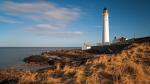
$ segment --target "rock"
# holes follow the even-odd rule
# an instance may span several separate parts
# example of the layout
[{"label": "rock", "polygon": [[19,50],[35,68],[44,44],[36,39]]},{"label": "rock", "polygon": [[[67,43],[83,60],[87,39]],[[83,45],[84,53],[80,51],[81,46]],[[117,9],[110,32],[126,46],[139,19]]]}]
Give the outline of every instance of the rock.
[{"label": "rock", "polygon": [[64,77],[64,73],[60,72],[55,72],[50,75],[50,76],[54,78],[60,78]]},{"label": "rock", "polygon": [[30,63],[41,64],[48,64],[48,60],[50,60],[46,57],[38,55],[34,55],[30,56],[26,58],[24,58],[24,62]]},{"label": "rock", "polygon": [[54,67],[50,66],[48,67],[37,70],[37,72],[41,73],[50,71],[54,70]]},{"label": "rock", "polygon": [[72,61],[72,65],[74,66],[77,66],[84,65],[89,58],[85,58],[82,57],[78,58],[74,58],[70,61]]},{"label": "rock", "polygon": [[57,61],[62,60],[62,58],[57,56],[48,56],[49,59],[48,62],[49,65],[54,65]]},{"label": "rock", "polygon": [[60,60],[62,58],[58,56],[49,56],[48,55],[49,59],[53,59]]},{"label": "rock", "polygon": [[54,67],[58,64],[60,64],[61,69],[62,68],[66,65],[73,66],[79,66],[85,64],[85,63],[89,57],[92,57],[92,54],[86,52],[79,49],[72,49],[70,50],[60,50],[45,52],[41,53],[41,55],[33,55],[24,59],[25,62],[36,65],[37,64],[49,64],[49,65]]},{"label": "rock", "polygon": [[53,65],[55,62],[55,60],[51,59],[47,61],[49,62],[48,63],[49,65]]}]

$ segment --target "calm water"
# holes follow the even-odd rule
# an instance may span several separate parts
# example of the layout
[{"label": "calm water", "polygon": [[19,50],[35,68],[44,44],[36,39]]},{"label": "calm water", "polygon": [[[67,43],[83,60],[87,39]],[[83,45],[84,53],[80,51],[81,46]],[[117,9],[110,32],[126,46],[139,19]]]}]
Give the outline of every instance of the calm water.
[{"label": "calm water", "polygon": [[37,55],[42,53],[40,52],[49,51],[47,50],[52,50],[67,49],[74,49],[72,48],[61,48],[47,47],[0,47],[0,68],[7,68],[7,67],[19,65],[20,65],[25,63],[22,61],[25,57],[27,57],[31,55]]}]

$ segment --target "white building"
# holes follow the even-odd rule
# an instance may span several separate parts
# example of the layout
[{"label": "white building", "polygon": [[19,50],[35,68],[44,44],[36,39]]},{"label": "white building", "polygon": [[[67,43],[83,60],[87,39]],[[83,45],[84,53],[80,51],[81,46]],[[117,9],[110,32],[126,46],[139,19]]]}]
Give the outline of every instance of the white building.
[{"label": "white building", "polygon": [[84,43],[83,47],[82,45],[82,50],[87,50],[91,49],[91,45],[86,43]]},{"label": "white building", "polygon": [[109,45],[109,16],[108,9],[106,8],[103,9],[103,15],[102,13],[103,17],[103,30],[102,35],[103,33],[102,38],[102,45]]},{"label": "white building", "polygon": [[128,39],[124,37],[120,37],[120,38],[114,37],[113,42],[114,43],[123,43],[127,41]]}]

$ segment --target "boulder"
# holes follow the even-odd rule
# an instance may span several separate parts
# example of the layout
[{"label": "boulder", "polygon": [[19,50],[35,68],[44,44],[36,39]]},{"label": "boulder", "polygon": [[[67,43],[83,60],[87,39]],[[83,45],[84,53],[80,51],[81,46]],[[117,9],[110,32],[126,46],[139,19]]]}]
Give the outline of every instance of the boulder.
[{"label": "boulder", "polygon": [[46,57],[38,55],[33,55],[25,58],[24,57],[24,62],[29,63],[44,64],[48,64],[48,60],[50,60]]}]

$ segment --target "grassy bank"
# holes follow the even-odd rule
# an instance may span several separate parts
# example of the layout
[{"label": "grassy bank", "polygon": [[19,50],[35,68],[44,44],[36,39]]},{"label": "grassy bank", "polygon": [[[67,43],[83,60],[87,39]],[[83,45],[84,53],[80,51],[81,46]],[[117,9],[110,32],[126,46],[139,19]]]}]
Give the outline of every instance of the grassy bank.
[{"label": "grassy bank", "polygon": [[66,65],[66,66],[62,68],[60,66],[62,65],[59,63],[55,64],[56,68],[46,68],[39,70],[35,72],[28,71],[24,70],[17,70],[13,68],[9,69],[4,69],[0,70],[0,82],[3,84],[9,84],[7,83],[16,84],[150,84],[150,42],[142,42],[138,43],[133,43],[127,47],[119,53],[112,54],[111,56],[106,54],[102,54],[97,57],[92,59],[88,59],[86,63],[83,65],[77,67],[73,66]]}]

